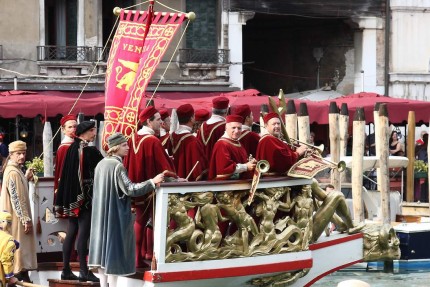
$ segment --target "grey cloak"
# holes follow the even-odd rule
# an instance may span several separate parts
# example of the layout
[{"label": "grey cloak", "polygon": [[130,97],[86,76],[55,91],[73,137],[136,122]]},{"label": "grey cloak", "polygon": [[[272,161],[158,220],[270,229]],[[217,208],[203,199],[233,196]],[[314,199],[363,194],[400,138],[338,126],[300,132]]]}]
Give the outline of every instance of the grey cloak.
[{"label": "grey cloak", "polygon": [[89,254],[89,267],[100,267],[104,269],[106,275],[130,275],[135,273],[135,237],[131,209],[131,197],[141,196],[154,190],[155,186],[151,180],[136,184],[131,182],[127,175],[127,171],[123,165],[121,158],[116,156],[109,156],[100,161],[95,170],[94,184],[93,189],[93,202]]}]

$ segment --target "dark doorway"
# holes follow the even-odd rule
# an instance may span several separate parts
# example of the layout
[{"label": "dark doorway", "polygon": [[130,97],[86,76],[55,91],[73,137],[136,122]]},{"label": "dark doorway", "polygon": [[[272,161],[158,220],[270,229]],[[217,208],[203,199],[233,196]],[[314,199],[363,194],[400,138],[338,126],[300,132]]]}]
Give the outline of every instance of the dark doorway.
[{"label": "dark doorway", "polygon": [[[354,30],[346,23],[344,18],[319,18],[266,14],[257,13],[254,18],[248,21],[243,27],[243,61],[250,64],[244,64],[244,88],[254,88],[266,94],[277,95],[279,89],[283,89],[285,93],[290,93],[311,90],[327,85],[333,88],[345,77],[346,62],[345,53],[354,48]],[[353,83],[354,79],[349,79]]]}]

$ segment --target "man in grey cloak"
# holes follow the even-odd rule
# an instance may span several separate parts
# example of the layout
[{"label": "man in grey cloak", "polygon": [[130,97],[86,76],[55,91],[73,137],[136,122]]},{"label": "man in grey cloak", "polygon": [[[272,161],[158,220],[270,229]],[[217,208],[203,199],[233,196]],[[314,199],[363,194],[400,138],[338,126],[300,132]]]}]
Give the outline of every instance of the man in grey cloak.
[{"label": "man in grey cloak", "polygon": [[92,215],[89,254],[89,266],[94,268],[99,267],[100,282],[101,286],[107,286],[107,278],[111,287],[116,286],[117,276],[122,275],[123,276],[130,275],[135,273],[135,261],[129,258],[134,258],[135,250],[135,238],[131,208],[131,197],[141,196],[153,191],[159,183],[164,182],[164,176],[162,173],[153,178],[141,183],[132,183],[128,177],[127,172],[122,162],[123,157],[127,155],[129,148],[126,137],[119,133],[115,133],[108,138],[108,148],[107,157],[100,161],[95,170]]}]

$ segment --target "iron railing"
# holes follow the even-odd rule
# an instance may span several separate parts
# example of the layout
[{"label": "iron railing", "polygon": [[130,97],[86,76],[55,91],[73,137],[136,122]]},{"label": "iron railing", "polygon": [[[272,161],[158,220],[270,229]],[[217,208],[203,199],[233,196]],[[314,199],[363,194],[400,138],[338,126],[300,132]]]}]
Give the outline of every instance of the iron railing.
[{"label": "iron railing", "polygon": [[105,51],[103,53],[103,47],[94,47],[94,56],[93,61],[96,62],[100,59],[101,62],[107,62],[109,54],[110,48],[111,47],[106,47]]},{"label": "iron railing", "polygon": [[0,60],[3,59],[3,48],[1,44],[0,47]]},{"label": "iron railing", "polygon": [[223,49],[180,49],[179,51],[180,59],[180,63],[184,64],[187,63],[221,64],[229,64],[229,50]]},{"label": "iron railing", "polygon": [[93,49],[91,47],[81,46],[37,46],[37,60],[40,61],[92,61],[94,57]]}]

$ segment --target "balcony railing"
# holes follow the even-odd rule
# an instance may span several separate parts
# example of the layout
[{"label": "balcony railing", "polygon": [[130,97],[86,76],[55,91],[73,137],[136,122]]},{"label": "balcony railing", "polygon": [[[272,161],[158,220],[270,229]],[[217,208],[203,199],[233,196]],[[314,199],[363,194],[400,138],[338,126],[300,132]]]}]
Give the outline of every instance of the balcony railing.
[{"label": "balcony railing", "polygon": [[0,46],[0,60],[4,59],[3,58],[3,48],[1,44]]},{"label": "balcony railing", "polygon": [[179,49],[180,57],[180,63],[184,64],[187,63],[194,63],[215,64],[229,64],[229,50],[221,49]]},{"label": "balcony railing", "polygon": [[37,46],[37,60],[40,61],[93,61],[94,55],[92,47],[80,46]]},{"label": "balcony railing", "polygon": [[106,47],[105,51],[103,53],[103,47],[94,47],[94,59],[93,59],[95,62],[99,60],[99,58],[101,62],[107,62],[109,54],[110,48],[111,47]]}]

